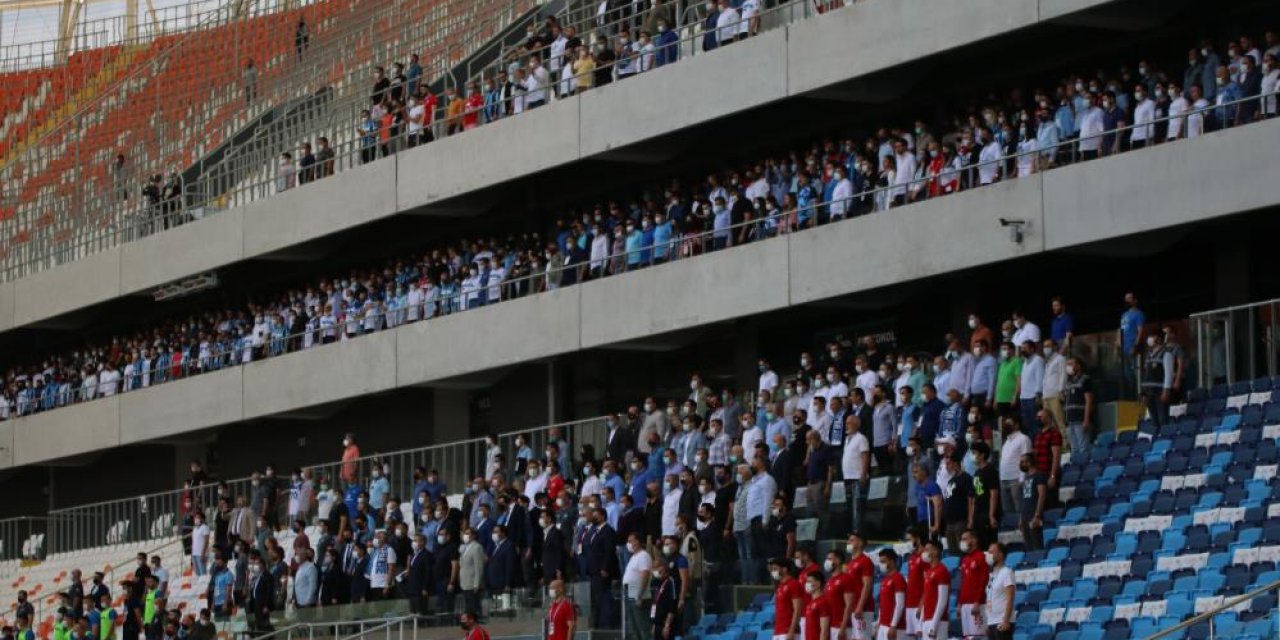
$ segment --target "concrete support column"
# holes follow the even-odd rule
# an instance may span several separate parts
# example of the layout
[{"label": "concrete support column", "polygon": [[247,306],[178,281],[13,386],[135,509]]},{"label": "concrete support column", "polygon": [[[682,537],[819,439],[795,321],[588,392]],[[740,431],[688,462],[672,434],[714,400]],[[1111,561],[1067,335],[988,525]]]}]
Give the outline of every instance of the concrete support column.
[{"label": "concrete support column", "polygon": [[[734,365],[732,383],[738,392],[749,391],[754,396],[759,380],[758,364],[760,355],[759,344],[759,326],[754,320],[747,319],[735,322],[734,333]],[[776,368],[782,363],[772,363]]]},{"label": "concrete support column", "polygon": [[444,443],[471,438],[470,395],[466,390],[444,389],[434,389],[431,435],[429,441],[433,443]]}]

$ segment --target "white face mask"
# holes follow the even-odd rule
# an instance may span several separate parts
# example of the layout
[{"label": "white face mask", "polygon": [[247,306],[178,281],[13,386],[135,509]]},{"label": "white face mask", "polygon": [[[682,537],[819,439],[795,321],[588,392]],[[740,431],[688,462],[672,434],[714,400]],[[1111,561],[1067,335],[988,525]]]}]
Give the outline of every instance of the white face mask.
[{"label": "white face mask", "polygon": [[960,551],[966,553],[970,551],[971,546],[969,542],[965,540],[961,540],[959,544]]},{"label": "white face mask", "polygon": [[921,559],[927,563],[931,563],[933,560],[932,552],[928,551],[924,551],[921,555]]},{"label": "white face mask", "polygon": [[1148,346],[1153,348],[1156,344],[1156,340],[1154,336],[1148,336],[1146,341]]},{"label": "white face mask", "polygon": [[793,561],[796,568],[803,568],[803,563],[801,559],[797,558],[793,560]]},{"label": "white face mask", "polygon": [[772,570],[770,573],[771,578],[775,581],[780,581],[781,577],[781,572],[777,570]]},{"label": "white face mask", "polygon": [[936,449],[937,453],[941,456],[945,456],[946,452],[946,450],[945,445],[940,445],[936,447]]},{"label": "white face mask", "polygon": [[984,553],[984,557],[985,561],[988,566],[994,566],[994,555],[989,551]]},{"label": "white face mask", "polygon": [[819,585],[815,583],[811,582],[806,582],[806,592],[810,594],[816,594],[820,589]]},{"label": "white face mask", "polygon": [[852,544],[846,544],[846,552],[851,558],[856,555],[854,545]]},{"label": "white face mask", "polygon": [[823,565],[824,569],[827,573],[831,573],[834,570],[835,566],[833,561],[829,559],[825,560]]},{"label": "white face mask", "polygon": [[549,595],[554,599],[559,597],[559,590],[555,588],[550,588],[548,591]]}]

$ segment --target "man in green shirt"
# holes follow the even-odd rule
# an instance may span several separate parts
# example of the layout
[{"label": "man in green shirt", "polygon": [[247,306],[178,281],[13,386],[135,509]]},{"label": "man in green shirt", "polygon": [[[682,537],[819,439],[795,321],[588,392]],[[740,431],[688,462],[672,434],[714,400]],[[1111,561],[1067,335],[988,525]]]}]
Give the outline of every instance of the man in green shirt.
[{"label": "man in green shirt", "polygon": [[1022,358],[1016,356],[1016,350],[1011,342],[1006,341],[1001,344],[995,396],[996,408],[999,416],[1005,417],[1016,411],[1018,385],[1020,380],[1023,362]]}]

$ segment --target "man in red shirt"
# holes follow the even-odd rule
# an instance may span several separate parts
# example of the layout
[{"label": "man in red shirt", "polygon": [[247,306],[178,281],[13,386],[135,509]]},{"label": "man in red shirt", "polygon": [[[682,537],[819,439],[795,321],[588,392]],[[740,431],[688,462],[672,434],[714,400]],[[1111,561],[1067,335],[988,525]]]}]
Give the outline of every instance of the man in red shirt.
[{"label": "man in red shirt", "polygon": [[477,614],[471,611],[464,611],[460,616],[459,622],[461,627],[467,633],[463,640],[490,640],[490,636],[488,632],[478,624],[478,618]]},{"label": "man in red shirt", "polygon": [[804,590],[809,599],[803,609],[803,627],[802,640],[828,640],[830,637],[832,601],[829,595],[823,593],[823,575],[819,572],[812,572],[804,579]]},{"label": "man in red shirt", "polygon": [[891,548],[884,548],[879,553],[880,565],[883,576],[880,583],[879,600],[879,613],[876,640],[896,640],[899,634],[905,630],[907,582],[899,570],[899,557]]},{"label": "man in red shirt", "polygon": [[926,543],[922,552],[922,560],[926,565],[919,614],[921,618],[921,637],[930,640],[947,637],[947,609],[949,602],[950,574],[942,562],[942,551],[938,542],[931,540]]},{"label": "man in red shirt", "polygon": [[1048,491],[1050,507],[1056,502],[1063,438],[1046,411],[1042,409],[1036,415],[1041,427],[1033,440],[1032,453],[1035,459],[1036,467],[1048,476]]},{"label": "man in red shirt", "polygon": [[[813,546],[805,545],[801,545],[795,552],[795,566],[798,572],[796,577],[800,582],[803,590],[804,581],[811,575],[815,573],[821,575],[821,566],[815,562]],[[811,598],[805,590],[802,600],[807,604]]]},{"label": "man in red shirt", "polygon": [[857,530],[849,535],[847,549],[851,552],[847,570],[851,577],[853,598],[853,609],[851,613],[849,637],[853,640],[871,640],[874,623],[874,615],[872,599],[872,582],[874,575],[874,568],[871,560],[865,553],[865,538]]},{"label": "man in red shirt", "polygon": [[777,584],[775,595],[775,620],[773,640],[796,640],[799,632],[799,623],[803,606],[803,588],[799,580],[791,576],[792,568],[788,559],[779,557],[770,561],[770,575]]},{"label": "man in red shirt", "polygon": [[423,128],[421,134],[421,142],[424,143],[434,141],[433,126],[433,120],[439,105],[439,101],[437,97],[424,88],[419,89],[421,103],[424,108],[424,113]]},{"label": "man in red shirt", "polygon": [[919,606],[923,591],[924,575],[926,566],[922,559],[923,542],[925,538],[923,529],[917,525],[908,529],[908,540],[913,549],[907,557],[906,615],[906,636],[916,638],[920,636],[920,624]]},{"label": "man in red shirt", "polygon": [[824,593],[831,599],[833,623],[831,633],[833,640],[841,640],[846,637],[845,633],[853,611],[854,588],[852,575],[848,572],[845,553],[838,549],[832,549],[828,554],[823,566],[830,574]]},{"label": "man in red shirt", "polygon": [[474,128],[478,125],[481,112],[484,106],[484,99],[483,95],[480,91],[478,84],[473,82],[469,87],[465,105],[465,114],[463,117],[463,125],[465,130],[469,130]]},{"label": "man in red shirt", "polygon": [[576,614],[573,603],[567,599],[563,580],[555,580],[550,583],[548,591],[553,600],[549,606],[546,621],[546,640],[571,640],[574,636],[576,624]]},{"label": "man in red shirt", "polygon": [[970,529],[962,533],[959,547],[963,555],[960,562],[961,582],[957,599],[964,636],[983,636],[987,631],[984,616],[986,588],[989,580],[989,570],[985,555],[978,542],[976,533]]}]

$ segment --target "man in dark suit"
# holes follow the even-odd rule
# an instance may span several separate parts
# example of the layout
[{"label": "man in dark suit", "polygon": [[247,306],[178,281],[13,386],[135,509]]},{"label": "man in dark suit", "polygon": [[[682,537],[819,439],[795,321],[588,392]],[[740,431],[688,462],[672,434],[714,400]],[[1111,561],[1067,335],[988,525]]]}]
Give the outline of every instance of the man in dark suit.
[{"label": "man in dark suit", "polygon": [[350,591],[342,562],[342,554],[338,549],[330,548],[326,553],[329,563],[325,566],[321,580],[319,601],[322,606],[344,604],[349,601]]},{"label": "man in dark suit", "polygon": [[[507,531],[507,538],[514,546],[517,559],[522,558],[529,551],[532,540],[531,529],[531,523],[527,509],[518,503],[518,498],[514,491],[509,491],[506,495],[506,499],[499,502],[505,515],[499,518],[499,524],[505,526]],[[524,586],[523,576],[517,573],[512,576],[512,586],[519,587]]]},{"label": "man in dark suit", "polygon": [[614,460],[620,463],[624,461],[626,453],[636,448],[636,432],[630,428],[626,422],[620,420],[618,416],[611,416],[607,418],[609,430],[606,448],[606,459]]},{"label": "man in dark suit", "polygon": [[588,557],[587,568],[590,580],[592,608],[596,615],[595,625],[599,628],[610,628],[619,625],[617,603],[611,593],[612,583],[620,574],[618,558],[616,531],[608,524],[605,510],[596,508],[589,511],[588,519],[592,524],[592,530],[588,533],[584,550]]},{"label": "man in dark suit", "polygon": [[540,524],[544,533],[542,552],[542,579],[544,584],[548,584],[554,580],[567,578],[565,572],[567,543],[564,533],[554,523],[552,515],[548,512],[543,512]]},{"label": "man in dark suit", "polygon": [[[872,431],[873,421],[873,408],[866,400],[864,391],[859,387],[854,386],[850,393],[851,402],[850,411],[858,416],[860,424],[860,431],[868,440],[868,442],[875,442]],[[844,434],[846,438],[852,434]]]},{"label": "man in dark suit", "polygon": [[[782,446],[775,457],[768,465],[769,473],[773,478],[780,494],[790,497],[795,496],[796,479],[796,457],[792,447]],[[783,438],[780,434],[775,434],[774,438],[779,440]]]},{"label": "man in dark suit", "polygon": [[269,572],[265,571],[261,563],[256,563],[250,569],[251,575],[249,587],[249,608],[252,613],[251,628],[258,633],[264,633],[272,630],[270,615],[274,602],[274,581]]},{"label": "man in dark suit", "polygon": [[350,603],[364,602],[369,588],[368,580],[365,576],[368,569],[368,558],[364,546],[359,543],[352,543],[348,563],[345,568],[350,594]]},{"label": "man in dark suit", "polygon": [[420,533],[414,536],[407,562],[403,582],[405,596],[408,601],[409,610],[412,614],[423,615],[427,613],[427,600],[429,593],[429,581],[431,561],[430,553],[427,549],[425,537]]},{"label": "man in dark suit", "polygon": [[514,585],[513,581],[518,571],[518,560],[515,546],[507,535],[508,530],[504,525],[494,526],[494,532],[498,537],[492,554],[485,568],[485,584],[491,593],[505,593]]}]

